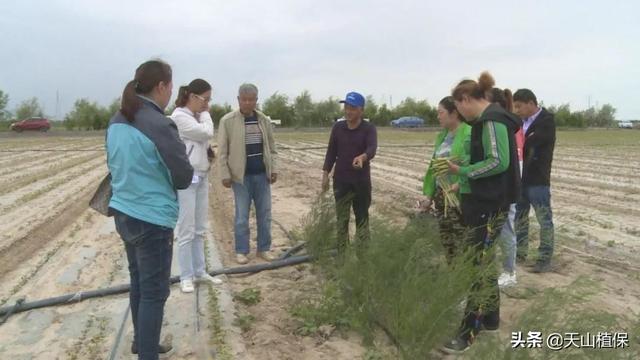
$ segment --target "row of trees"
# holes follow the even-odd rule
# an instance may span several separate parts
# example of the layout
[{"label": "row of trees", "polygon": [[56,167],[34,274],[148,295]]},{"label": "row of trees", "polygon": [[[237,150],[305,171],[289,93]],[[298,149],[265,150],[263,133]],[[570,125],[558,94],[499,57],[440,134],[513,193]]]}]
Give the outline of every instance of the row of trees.
[{"label": "row of trees", "polygon": [[[305,90],[291,101],[287,95],[276,92],[259,105],[260,109],[272,118],[281,120],[284,127],[315,127],[328,126],[343,115],[343,110],[338,98],[330,97],[315,103],[309,92]],[[368,96],[364,116],[372,121],[375,125],[384,126],[389,125],[390,121],[401,116],[417,116],[426,120],[428,125],[437,125],[437,111],[425,100],[416,100],[412,98],[407,98],[394,108],[390,108],[385,104],[378,106],[372,96]],[[116,99],[108,106],[103,106],[94,101],[82,98],[76,101],[71,111],[66,115],[63,123],[66,129],[89,130],[96,130],[105,129],[111,116],[119,109],[120,100]],[[23,101],[16,110],[14,116],[5,110],[8,100],[8,96],[0,91],[0,120],[21,119],[43,115],[43,110],[37,99],[33,98]],[[231,106],[226,103],[222,105],[214,104],[209,108],[213,119],[217,123],[222,116],[232,110]],[[173,106],[169,106],[166,113],[171,113]]]},{"label": "row of trees", "polygon": [[[286,94],[276,92],[259,105],[260,109],[272,118],[282,120],[282,127],[322,127],[329,126],[338,118],[342,117],[343,111],[338,98],[331,97],[317,102],[313,101],[310,92],[306,90],[291,100]],[[408,97],[394,107],[390,107],[385,104],[378,105],[372,96],[367,96],[364,116],[377,126],[388,126],[391,120],[404,116],[416,116],[425,119],[426,125],[437,126],[437,108],[431,105],[425,100],[418,100]],[[107,128],[109,120],[120,108],[120,99],[116,99],[107,107],[84,98],[76,101],[71,111],[66,115],[63,123],[67,130],[99,130]],[[555,114],[557,127],[608,127],[615,126],[615,108],[609,104],[580,111],[572,111],[568,103],[560,106],[549,106],[548,109]],[[0,89],[0,123],[6,124],[12,119],[23,119],[35,116],[43,116],[43,110],[37,98],[30,98],[20,103],[13,114],[7,110],[9,96]],[[216,124],[223,115],[231,111],[232,107],[225,103],[224,105],[214,104],[210,107],[210,112]],[[167,113],[171,113],[173,106],[167,109]]]},{"label": "row of trees", "polygon": [[600,107],[591,107],[585,110],[579,111],[571,111],[569,103],[558,106],[553,105],[548,108],[548,110],[555,114],[555,118],[556,126],[561,127],[576,127],[580,128],[593,127],[612,127],[616,126],[615,114],[616,110],[612,105],[606,104]]},{"label": "row of trees", "polygon": [[9,95],[1,90],[0,91],[0,121],[8,121],[13,118],[18,119],[22,119],[31,117],[36,116],[43,116],[43,111],[42,107],[39,103],[38,99],[34,97],[23,101],[19,104],[14,113],[10,112],[7,108],[9,100]]},{"label": "row of trees", "polygon": [[[325,100],[314,102],[309,91],[305,90],[291,101],[287,95],[276,92],[264,101],[262,110],[274,119],[280,119],[284,127],[309,127],[328,126],[336,119],[342,117],[343,111],[338,98],[330,97]],[[386,104],[378,105],[372,96],[367,96],[364,116],[378,126],[388,126],[391,120],[404,116],[417,116],[423,118],[428,125],[437,125],[437,109],[429,104],[426,100],[419,100],[409,97],[404,100],[397,106],[390,109]]]},{"label": "row of trees", "polygon": [[[264,101],[262,110],[274,119],[282,119],[282,126],[291,127],[303,127],[328,126],[337,118],[342,117],[342,109],[337,99],[332,97],[318,102],[313,102],[310,93],[305,90],[291,101],[287,96],[276,92]],[[378,126],[388,126],[391,120],[404,116],[416,116],[424,119],[427,126],[438,126],[437,113],[437,107],[431,105],[425,100],[418,100],[408,97],[395,107],[389,108],[386,104],[378,105],[372,96],[367,96],[364,116]],[[547,109],[555,114],[555,119],[557,127],[616,127],[615,116],[616,110],[611,104],[606,104],[600,107],[591,107],[585,110],[571,111],[569,104],[559,105],[552,105]]]}]

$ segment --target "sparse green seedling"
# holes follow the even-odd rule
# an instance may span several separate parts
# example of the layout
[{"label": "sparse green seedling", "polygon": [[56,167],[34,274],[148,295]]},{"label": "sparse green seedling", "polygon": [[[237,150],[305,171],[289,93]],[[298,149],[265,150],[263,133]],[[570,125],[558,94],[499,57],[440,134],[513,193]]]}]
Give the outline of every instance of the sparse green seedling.
[{"label": "sparse green seedling", "polygon": [[208,320],[210,332],[209,343],[216,351],[216,359],[225,360],[229,360],[233,359],[229,345],[226,342],[226,333],[223,327],[223,321],[218,302],[218,290],[214,288],[211,284],[207,284],[207,296]]},{"label": "sparse green seedling", "polygon": [[254,305],[260,302],[261,300],[260,290],[256,288],[248,288],[243,290],[239,293],[234,296],[234,300],[238,301],[243,304],[249,306]]},{"label": "sparse green seedling", "polygon": [[[354,329],[362,335],[365,344],[372,344],[375,334],[383,330],[397,347],[401,358],[408,359],[422,358],[452,334],[463,315],[457,305],[465,298],[475,279],[488,274],[491,268],[485,264],[475,267],[471,253],[461,253],[451,265],[446,263],[435,220],[429,217],[417,217],[402,225],[376,218],[370,219],[371,237],[367,244],[356,241],[340,256],[334,258],[329,250],[336,247],[334,204],[330,198],[318,200],[303,222],[303,234],[307,242],[307,250],[317,257],[316,267],[326,280],[320,288],[320,294],[309,294],[307,301],[299,301],[291,312],[300,322],[298,333],[306,335],[317,335],[323,325]],[[489,293],[479,291],[474,294],[474,300],[484,303]]]},{"label": "sparse green seedling", "polygon": [[252,325],[255,321],[256,320],[254,316],[250,314],[240,314],[236,313],[236,317],[233,323],[233,325],[239,327],[243,333],[244,333],[248,332],[251,328]]}]

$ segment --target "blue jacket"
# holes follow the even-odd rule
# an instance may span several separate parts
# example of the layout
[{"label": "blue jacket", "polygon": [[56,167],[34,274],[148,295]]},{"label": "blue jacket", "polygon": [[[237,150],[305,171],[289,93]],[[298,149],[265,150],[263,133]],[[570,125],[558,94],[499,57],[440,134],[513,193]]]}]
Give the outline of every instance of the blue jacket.
[{"label": "blue jacket", "polygon": [[188,160],[184,143],[180,140],[176,124],[164,115],[163,111],[153,102],[141,97],[144,106],[136,113],[134,122],[129,122],[121,113],[117,113],[110,121],[106,137],[107,162],[112,178],[113,193],[109,207],[135,218],[149,223],[170,228],[175,228],[179,211],[176,189],[186,189],[191,183],[194,171]]}]

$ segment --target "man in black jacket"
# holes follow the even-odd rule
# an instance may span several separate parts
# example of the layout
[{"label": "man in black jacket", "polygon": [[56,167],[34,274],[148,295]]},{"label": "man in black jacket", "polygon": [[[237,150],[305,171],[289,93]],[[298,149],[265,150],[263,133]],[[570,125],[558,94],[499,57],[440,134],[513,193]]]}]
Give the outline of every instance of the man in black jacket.
[{"label": "man in black jacket", "polygon": [[528,255],[529,221],[529,209],[533,206],[540,228],[540,236],[539,257],[532,272],[541,273],[551,271],[550,263],[554,248],[554,227],[552,217],[550,186],[551,168],[556,137],[554,115],[538,105],[537,99],[534,93],[528,89],[519,89],[513,96],[515,113],[523,120],[523,129],[525,140],[522,179],[522,192],[521,197],[517,204],[516,217],[516,227],[518,248],[517,253],[518,261],[524,261]]}]

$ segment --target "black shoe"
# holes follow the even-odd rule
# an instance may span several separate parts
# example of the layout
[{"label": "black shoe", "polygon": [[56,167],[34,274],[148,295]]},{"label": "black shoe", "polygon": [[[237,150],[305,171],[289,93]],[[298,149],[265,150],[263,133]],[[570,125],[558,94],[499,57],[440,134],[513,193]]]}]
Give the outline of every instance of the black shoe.
[{"label": "black shoe", "polygon": [[547,262],[537,262],[532,271],[534,273],[545,273],[550,272],[553,270],[549,261],[545,261]]},{"label": "black shoe", "polygon": [[468,337],[463,336],[459,336],[444,344],[444,345],[441,349],[444,353],[452,355],[458,355],[463,353],[468,350],[471,344]]},{"label": "black shoe", "polygon": [[489,312],[483,316],[481,326],[481,330],[486,331],[496,331],[499,329],[500,321],[499,312],[497,311],[491,311],[493,312]]},{"label": "black shoe", "polygon": [[[160,344],[158,348],[158,354],[166,355],[171,353],[173,349],[174,348],[170,345],[164,345]],[[137,355],[138,353],[137,345],[134,341],[131,346],[131,350],[132,354]]]}]

